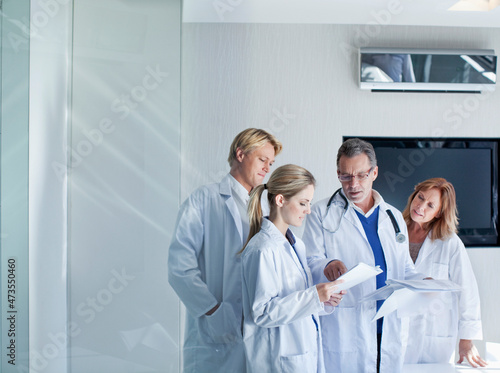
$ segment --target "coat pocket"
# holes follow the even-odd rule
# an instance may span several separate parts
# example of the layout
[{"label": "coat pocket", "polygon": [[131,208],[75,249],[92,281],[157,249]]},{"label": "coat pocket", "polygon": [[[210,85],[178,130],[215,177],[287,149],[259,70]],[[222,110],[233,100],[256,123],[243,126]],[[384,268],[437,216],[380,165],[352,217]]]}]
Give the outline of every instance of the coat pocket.
[{"label": "coat pocket", "polygon": [[432,262],[432,277],[435,279],[449,280],[449,265],[445,263],[434,262],[433,264]]},{"label": "coat pocket", "polygon": [[455,351],[456,339],[452,337],[446,337],[426,336],[425,338],[423,351],[422,352],[423,357],[424,358],[420,359],[427,363],[448,363],[453,362],[452,360]]},{"label": "coat pocket", "polygon": [[241,318],[237,318],[232,307],[229,303],[222,302],[217,310],[211,316],[203,315],[198,319],[199,331],[201,337],[204,342],[208,344],[225,344],[234,343],[242,340],[241,329]]},{"label": "coat pocket", "polygon": [[318,357],[316,353],[308,352],[303,354],[284,356],[280,356],[280,364],[281,372],[317,372],[318,368]]}]

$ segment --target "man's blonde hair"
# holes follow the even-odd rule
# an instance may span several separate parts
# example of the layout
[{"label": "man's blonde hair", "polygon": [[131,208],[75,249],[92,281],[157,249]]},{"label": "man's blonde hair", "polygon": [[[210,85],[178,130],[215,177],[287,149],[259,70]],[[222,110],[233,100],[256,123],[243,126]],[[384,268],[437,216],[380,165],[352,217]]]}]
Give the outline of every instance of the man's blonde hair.
[{"label": "man's blonde hair", "polygon": [[259,148],[263,146],[269,141],[274,148],[275,156],[279,154],[282,150],[282,146],[281,141],[277,140],[275,136],[263,130],[259,129],[252,128],[248,128],[238,134],[234,139],[231,145],[228,158],[228,162],[231,167],[236,157],[237,149],[240,148],[244,154],[248,154],[254,150]]}]

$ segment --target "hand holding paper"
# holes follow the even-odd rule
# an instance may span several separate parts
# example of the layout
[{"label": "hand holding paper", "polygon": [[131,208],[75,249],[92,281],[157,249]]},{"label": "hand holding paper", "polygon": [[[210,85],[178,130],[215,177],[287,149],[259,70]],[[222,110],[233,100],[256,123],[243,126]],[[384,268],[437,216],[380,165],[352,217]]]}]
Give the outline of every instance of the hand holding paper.
[{"label": "hand holding paper", "polygon": [[344,280],[344,282],[340,284],[335,292],[337,293],[343,290],[345,290],[357,285],[383,272],[378,266],[376,267],[370,266],[364,263],[360,263],[344,274],[338,278]]},{"label": "hand holding paper", "polygon": [[341,280],[336,280],[336,281],[317,284],[316,286],[319,298],[321,302],[326,302],[330,300],[332,295],[334,294],[338,294],[339,292],[336,288],[341,285],[338,284],[344,282]]}]

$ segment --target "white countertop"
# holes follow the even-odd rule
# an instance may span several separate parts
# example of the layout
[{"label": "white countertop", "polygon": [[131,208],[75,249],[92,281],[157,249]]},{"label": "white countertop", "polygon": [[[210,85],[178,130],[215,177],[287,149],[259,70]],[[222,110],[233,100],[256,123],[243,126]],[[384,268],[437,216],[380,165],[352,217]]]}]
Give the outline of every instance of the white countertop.
[{"label": "white countertop", "polygon": [[495,372],[500,373],[500,362],[489,362],[487,367],[481,368],[472,368],[471,366],[464,364],[410,364],[404,365],[402,373],[437,373],[435,372],[444,373],[450,373],[463,372],[472,373],[473,371],[480,372],[486,372],[490,373]]}]

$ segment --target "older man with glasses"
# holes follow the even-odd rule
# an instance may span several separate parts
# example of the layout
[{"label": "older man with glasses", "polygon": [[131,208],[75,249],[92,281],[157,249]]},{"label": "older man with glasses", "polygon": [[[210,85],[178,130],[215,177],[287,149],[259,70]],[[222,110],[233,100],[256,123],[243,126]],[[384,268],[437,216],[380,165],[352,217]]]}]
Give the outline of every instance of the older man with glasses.
[{"label": "older man with glasses", "polygon": [[384,271],[376,277],[350,289],[339,306],[333,314],[321,317],[321,323],[326,371],[366,373],[385,372],[401,372],[404,357],[401,319],[394,312],[376,322],[372,320],[383,301],[357,302],[364,296],[385,285],[386,279],[423,279],[423,275],[416,272],[408,251],[407,228],[400,211],[386,203],[380,194],[371,187],[378,174],[378,170],[375,152],[371,144],[362,140],[354,138],[344,142],[338,150],[337,159],[337,174],[342,186],[332,197],[319,202],[313,207],[311,215],[307,219],[303,239],[308,251],[308,261],[315,283],[334,280],[360,262],[379,267]]}]

